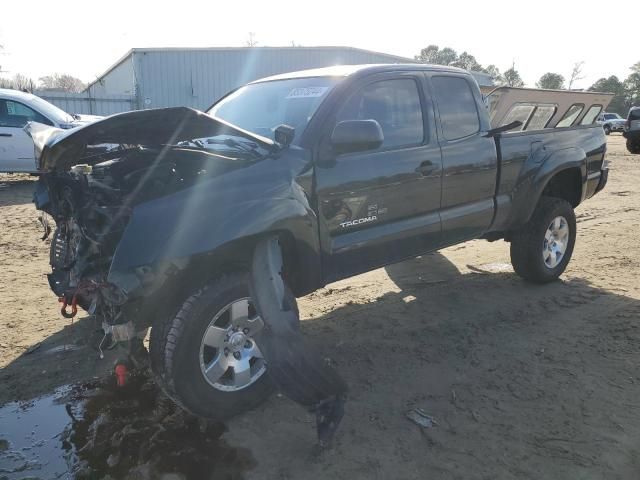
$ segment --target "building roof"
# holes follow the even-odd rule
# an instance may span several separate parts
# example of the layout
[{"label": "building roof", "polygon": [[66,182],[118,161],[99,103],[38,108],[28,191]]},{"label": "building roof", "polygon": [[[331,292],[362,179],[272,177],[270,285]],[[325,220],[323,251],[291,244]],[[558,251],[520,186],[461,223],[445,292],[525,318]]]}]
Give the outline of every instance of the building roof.
[{"label": "building roof", "polygon": [[135,53],[162,52],[194,51],[229,52],[243,52],[251,50],[268,51],[272,50],[283,51],[293,51],[298,52],[306,50],[332,50],[353,51],[377,55],[388,58],[390,62],[397,63],[417,63],[415,60],[404,57],[373,51],[353,47],[337,46],[311,46],[289,47],[272,47],[264,46],[262,47],[172,47],[150,48],[133,48],[128,51],[93,81],[88,84],[85,91],[95,84],[100,82],[103,78],[129,58]]}]

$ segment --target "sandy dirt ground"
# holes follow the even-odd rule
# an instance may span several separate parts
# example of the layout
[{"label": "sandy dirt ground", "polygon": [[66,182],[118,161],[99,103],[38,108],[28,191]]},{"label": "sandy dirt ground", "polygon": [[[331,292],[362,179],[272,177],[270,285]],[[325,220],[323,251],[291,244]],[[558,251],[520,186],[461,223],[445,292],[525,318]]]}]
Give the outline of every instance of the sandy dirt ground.
[{"label": "sandy dirt ground", "polygon": [[[610,181],[604,192],[577,208],[578,238],[572,261],[560,281],[546,286],[527,285],[511,271],[507,243],[474,241],[331,285],[299,300],[305,332],[313,344],[341,371],[351,387],[347,413],[333,449],[313,455],[314,425],[311,415],[278,394],[256,410],[228,421],[224,441],[252,454],[251,468],[234,478],[265,479],[413,479],[436,478],[492,479],[639,479],[640,471],[640,283],[637,275],[640,259],[640,157],[627,154],[622,136],[609,136]],[[112,358],[101,359],[85,344],[95,327],[87,317],[71,322],[59,316],[59,306],[47,286],[48,244],[39,240],[41,232],[31,200],[32,178],[0,174],[0,404],[46,394],[59,386],[105,375],[113,367]],[[431,428],[421,428],[407,419],[407,411],[420,407],[438,422]]]}]

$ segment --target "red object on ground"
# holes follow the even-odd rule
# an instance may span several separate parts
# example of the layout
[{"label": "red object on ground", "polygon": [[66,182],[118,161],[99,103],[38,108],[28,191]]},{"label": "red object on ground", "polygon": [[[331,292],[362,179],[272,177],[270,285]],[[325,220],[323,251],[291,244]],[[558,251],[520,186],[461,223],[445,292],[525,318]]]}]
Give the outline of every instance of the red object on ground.
[{"label": "red object on ground", "polygon": [[118,387],[122,387],[126,385],[128,373],[128,370],[125,364],[119,364],[115,366],[115,371],[116,379]]},{"label": "red object on ground", "polygon": [[74,318],[77,314],[77,295],[72,296],[71,308],[71,312],[67,312],[67,306],[69,305],[67,301],[66,296],[59,297],[58,301],[63,304],[61,311],[62,316],[66,318]]}]

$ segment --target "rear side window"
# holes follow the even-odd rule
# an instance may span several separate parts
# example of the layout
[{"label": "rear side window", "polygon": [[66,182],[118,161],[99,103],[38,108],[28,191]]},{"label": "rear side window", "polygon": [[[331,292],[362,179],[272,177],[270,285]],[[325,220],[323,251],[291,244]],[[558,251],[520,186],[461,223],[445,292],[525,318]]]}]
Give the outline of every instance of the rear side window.
[{"label": "rear side window", "polygon": [[44,116],[22,103],[11,100],[0,100],[0,126],[7,127],[12,127],[23,128],[30,120],[48,125],[52,125],[52,123]]},{"label": "rear side window", "polygon": [[559,122],[557,123],[556,128],[564,127],[568,127],[572,125],[582,112],[584,108],[584,104],[575,104],[570,107]]},{"label": "rear side window", "polygon": [[588,110],[584,117],[582,119],[580,123],[582,125],[589,125],[593,123],[602,110],[602,106],[600,105],[592,105]]},{"label": "rear side window", "polygon": [[535,109],[535,105],[528,105],[524,104],[522,105],[514,105],[507,115],[505,117],[502,123],[506,125],[515,121],[520,121],[523,125],[517,130],[523,130],[530,116]]},{"label": "rear side window", "polygon": [[550,120],[556,112],[558,106],[552,105],[538,105],[527,126],[526,127],[526,131],[533,130],[540,130],[545,128]]},{"label": "rear side window", "polygon": [[337,122],[348,120],[361,120],[374,119],[380,124],[384,137],[382,148],[401,147],[421,144],[425,138],[422,111],[418,89],[416,82],[411,79],[395,79],[376,82],[368,85],[350,97],[337,116]]},{"label": "rear side window", "polygon": [[446,140],[454,140],[468,136],[478,132],[480,129],[480,122],[475,99],[469,83],[464,79],[459,77],[445,76],[433,76],[432,81],[434,89],[434,94],[438,107],[443,134]]}]

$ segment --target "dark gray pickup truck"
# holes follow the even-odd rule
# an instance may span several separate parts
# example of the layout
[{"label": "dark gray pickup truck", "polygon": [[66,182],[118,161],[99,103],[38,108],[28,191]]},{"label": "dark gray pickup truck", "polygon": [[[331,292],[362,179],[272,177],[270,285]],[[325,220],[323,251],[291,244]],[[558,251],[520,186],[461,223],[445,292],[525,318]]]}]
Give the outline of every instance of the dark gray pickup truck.
[{"label": "dark gray pickup truck", "polygon": [[[295,297],[305,295],[331,282],[471,239],[511,241],[511,258],[516,273],[533,284],[554,281],[565,271],[577,239],[574,208],[606,186],[605,135],[599,124],[509,132],[515,125],[492,128],[479,88],[470,74],[458,69],[425,65],[343,66],[293,73],[257,81],[233,91],[204,113],[183,107],[122,113],[71,131],[57,132],[30,125],[43,172],[34,198],[38,208],[53,217],[57,227],[52,239],[50,286],[63,302],[62,314],[72,317],[78,305],[96,316],[108,336],[104,343],[135,339],[151,327],[151,364],[161,385],[184,407],[206,417],[223,418],[256,406],[270,393],[269,366],[254,339],[262,326],[249,291],[252,251],[265,237],[277,237],[282,259],[282,278]],[[571,111],[573,126],[581,119]]]}]

